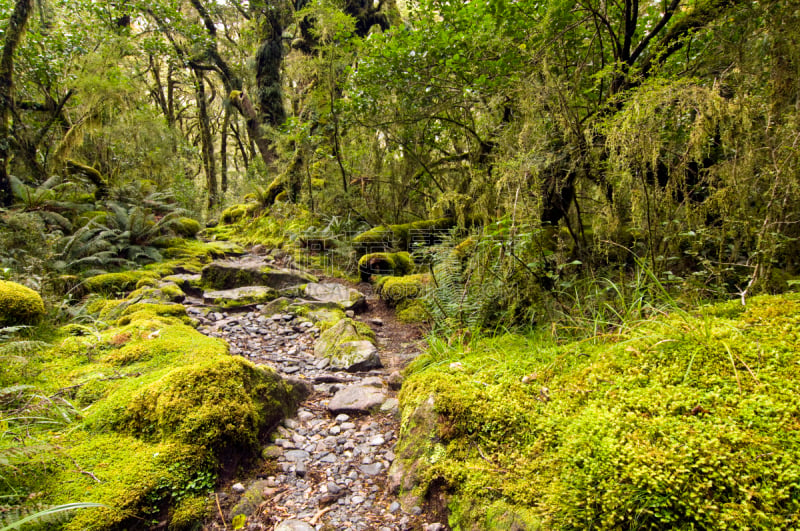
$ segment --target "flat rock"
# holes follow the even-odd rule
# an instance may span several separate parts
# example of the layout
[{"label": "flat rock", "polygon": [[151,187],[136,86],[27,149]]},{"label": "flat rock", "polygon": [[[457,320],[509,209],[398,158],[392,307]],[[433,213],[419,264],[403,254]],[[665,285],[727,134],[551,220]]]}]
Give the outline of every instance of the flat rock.
[{"label": "flat rock", "polygon": [[200,287],[202,282],[200,274],[176,274],[174,275],[166,276],[161,280],[168,282],[172,282],[179,286],[183,292],[193,295],[199,295],[203,292]]},{"label": "flat rock", "polygon": [[333,413],[357,411],[358,412],[367,412],[381,406],[386,399],[386,395],[378,388],[370,386],[354,385],[345,388],[337,392],[330,401],[327,408]]},{"label": "flat rock", "polygon": [[246,286],[237,288],[215,291],[211,291],[203,293],[203,299],[204,303],[228,308],[233,307],[264,303],[275,299],[278,295],[277,291],[271,287],[261,286]]},{"label": "flat rock", "polygon": [[303,294],[306,297],[316,301],[336,304],[344,310],[354,310],[362,308],[366,305],[366,298],[364,294],[355,289],[335,283],[310,283],[305,285]]},{"label": "flat rock", "polygon": [[279,268],[274,267],[260,257],[249,256],[244,258],[213,261],[202,269],[202,282],[206,285],[216,289],[225,290],[245,286],[266,286],[279,290],[317,281],[316,277],[303,271]]},{"label": "flat rock", "polygon": [[309,524],[303,521],[294,519],[290,519],[282,522],[275,527],[274,531],[315,531],[315,528]]}]

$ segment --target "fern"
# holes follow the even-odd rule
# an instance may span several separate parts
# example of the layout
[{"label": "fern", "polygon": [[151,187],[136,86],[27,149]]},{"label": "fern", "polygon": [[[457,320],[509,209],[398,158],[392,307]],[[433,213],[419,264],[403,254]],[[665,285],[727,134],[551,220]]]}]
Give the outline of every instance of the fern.
[{"label": "fern", "polygon": [[105,505],[96,503],[78,502],[49,507],[41,508],[35,512],[29,513],[32,509],[20,506],[6,508],[0,513],[0,517],[3,527],[0,527],[0,531],[8,531],[19,529],[28,524],[55,525],[59,523],[63,523],[66,519],[65,513],[80,509],[89,508],[106,507]]}]

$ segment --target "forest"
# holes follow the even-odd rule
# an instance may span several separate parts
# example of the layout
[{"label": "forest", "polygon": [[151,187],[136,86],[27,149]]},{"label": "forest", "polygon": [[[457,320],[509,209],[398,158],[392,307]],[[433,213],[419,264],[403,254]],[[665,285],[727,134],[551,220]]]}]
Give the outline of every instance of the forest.
[{"label": "forest", "polygon": [[[421,334],[422,352],[403,369],[394,421],[398,430],[381,488],[410,516],[414,507],[442,529],[790,529],[800,527],[800,294],[800,2],[783,0],[0,0],[0,529],[273,529],[279,517],[223,511],[218,493],[254,468],[280,466],[261,455],[311,393],[302,382],[239,356],[234,338],[205,333],[206,320],[237,312],[287,315],[317,332],[317,347],[349,322],[350,331],[333,342],[381,342],[354,301],[307,305],[311,285],[331,280],[364,291],[402,329]],[[266,264],[255,277],[221,271],[220,262],[255,259]],[[322,505],[310,529],[345,529]],[[257,285],[242,303],[212,294]],[[388,529],[416,529],[417,521],[394,522]]]}]

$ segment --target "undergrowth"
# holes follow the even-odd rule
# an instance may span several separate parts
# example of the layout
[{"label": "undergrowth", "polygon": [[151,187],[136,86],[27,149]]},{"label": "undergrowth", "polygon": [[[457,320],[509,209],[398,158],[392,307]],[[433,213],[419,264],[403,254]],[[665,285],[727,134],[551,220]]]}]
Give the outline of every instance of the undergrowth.
[{"label": "undergrowth", "polygon": [[[411,365],[401,395],[403,427],[398,448],[398,462],[416,465],[416,483],[405,493],[423,497],[439,490],[450,493],[450,525],[455,529],[666,529],[788,529],[800,525],[800,465],[796,464],[800,448],[800,385],[796,377],[800,335],[800,295],[749,298],[746,308],[739,300],[708,306],[694,312],[647,307],[627,317],[610,311],[611,320],[628,319],[628,326],[609,329],[606,322],[597,318],[599,336],[588,340],[557,340],[546,330],[531,336],[507,333],[485,338],[468,332],[455,336],[433,336],[428,351]],[[419,431],[419,413],[432,396],[437,424],[433,434]]]}]

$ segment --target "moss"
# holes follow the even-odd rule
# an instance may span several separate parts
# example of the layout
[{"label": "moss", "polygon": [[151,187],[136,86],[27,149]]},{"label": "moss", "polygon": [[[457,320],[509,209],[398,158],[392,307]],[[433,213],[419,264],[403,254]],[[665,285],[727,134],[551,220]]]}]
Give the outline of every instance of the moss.
[{"label": "moss", "polygon": [[403,275],[411,271],[415,265],[408,251],[395,253],[380,252],[365,255],[360,258],[358,263],[359,271],[362,280],[367,281],[371,275]]},{"label": "moss", "polygon": [[354,237],[353,242],[358,249],[365,250],[380,248],[388,249],[392,248],[409,249],[414,247],[432,244],[441,239],[439,233],[455,226],[452,218],[441,218],[434,220],[424,220],[403,224],[377,226]]},{"label": "moss", "polygon": [[235,223],[254,213],[258,209],[258,205],[250,203],[252,204],[238,204],[227,208],[221,213],[220,218],[221,223],[226,224],[230,224]]},{"label": "moss", "polygon": [[320,358],[333,356],[339,349],[342,344],[359,341],[368,341],[374,344],[376,341],[375,333],[365,324],[349,318],[345,318],[336,322],[335,324],[321,334],[317,340],[314,349],[316,357]]},{"label": "moss", "polygon": [[[800,504],[794,485],[800,479],[798,421],[800,414],[800,382],[796,377],[800,335],[800,297],[788,295],[780,297],[753,297],[744,311],[726,302],[693,315],[682,311],[640,324],[612,338],[559,345],[541,336],[504,335],[462,343],[433,340],[430,351],[413,362],[400,394],[403,418],[396,462],[408,466],[402,488],[405,495],[424,496],[443,491],[449,495],[453,529],[618,529],[627,528],[764,529],[793,527]],[[431,397],[437,420],[433,439],[428,443],[414,436],[415,412]]]},{"label": "moss", "polygon": [[6,326],[35,324],[42,318],[45,312],[44,304],[40,295],[36,292],[20,284],[13,282],[0,280],[0,327]]},{"label": "moss", "polygon": [[211,291],[203,293],[203,299],[206,304],[211,304],[220,308],[232,308],[265,303],[274,300],[279,297],[279,292],[273,288],[261,286],[244,286],[244,287],[218,291]]},{"label": "moss", "polygon": [[423,304],[415,300],[407,300],[398,304],[396,308],[396,316],[399,321],[405,323],[421,323],[428,322],[430,318],[430,314]]},{"label": "moss", "polygon": [[257,367],[240,357],[227,357],[173,370],[130,397],[123,410],[110,421],[115,428],[141,437],[160,439],[169,438],[220,451],[230,448],[254,452],[258,449],[258,435],[289,413],[292,406],[290,392],[273,371]]},{"label": "moss", "polygon": [[[223,241],[213,241],[207,242],[195,240],[178,239],[172,242],[170,246],[165,249],[162,254],[167,258],[173,260],[173,264],[180,266],[181,272],[192,273],[197,273],[201,269],[201,265],[209,262],[215,259],[227,256],[244,254],[244,250],[241,246],[231,242]],[[191,267],[186,266],[187,261],[191,263]],[[169,273],[178,272],[176,267],[176,270]],[[199,267],[192,265],[197,263]]]},{"label": "moss", "polygon": [[194,238],[202,229],[200,223],[194,219],[186,217],[180,217],[174,227],[174,229],[177,234],[185,238]]},{"label": "moss", "polygon": [[213,511],[211,507],[207,496],[195,496],[181,500],[172,512],[168,529],[171,531],[179,531],[195,529],[198,525],[212,515]]},{"label": "moss", "polygon": [[146,522],[157,522],[163,507],[173,503],[175,498],[200,493],[186,486],[195,483],[203,484],[206,489],[211,485],[203,478],[214,478],[214,464],[208,453],[196,447],[173,442],[147,443],[136,438],[115,433],[93,434],[78,429],[61,443],[65,457],[63,466],[53,470],[48,486],[48,499],[55,503],[67,503],[77,500],[101,503],[106,507],[74,512],[69,522],[63,526],[66,531],[83,531],[130,528]]},{"label": "moss", "polygon": [[376,285],[377,291],[381,298],[391,304],[398,304],[409,299],[415,299],[422,296],[432,283],[432,277],[428,274],[417,274],[398,277],[382,277]]},{"label": "moss", "polygon": [[190,324],[194,322],[189,318],[183,305],[179,304],[163,304],[139,302],[125,307],[121,312],[120,317],[116,322],[117,326],[124,326],[130,324],[131,322],[148,320],[154,317],[175,317],[185,324]]},{"label": "moss", "polygon": [[185,294],[177,284],[170,282],[157,282],[153,285],[146,285],[133,291],[128,295],[127,299],[132,300],[150,300],[172,302],[182,302],[185,298]]},{"label": "moss", "polygon": [[131,291],[136,288],[137,284],[144,278],[154,279],[158,279],[158,274],[152,271],[139,270],[137,271],[130,271],[102,274],[87,278],[84,282],[84,286],[87,291],[91,293],[106,294],[106,295]]}]

